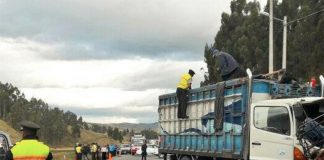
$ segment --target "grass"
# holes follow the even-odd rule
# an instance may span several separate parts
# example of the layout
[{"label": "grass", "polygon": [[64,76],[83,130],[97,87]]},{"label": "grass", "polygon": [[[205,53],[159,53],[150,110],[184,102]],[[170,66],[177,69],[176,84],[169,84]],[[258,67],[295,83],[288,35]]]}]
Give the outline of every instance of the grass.
[{"label": "grass", "polygon": [[74,160],[75,158],[75,154],[73,150],[52,150],[53,159],[58,160]]},{"label": "grass", "polygon": [[7,123],[2,120],[0,120],[0,130],[8,134],[9,134],[11,140],[13,144],[20,140],[21,140],[21,133],[17,131],[10,127]]},{"label": "grass", "polygon": [[[59,149],[54,149],[52,153],[54,153],[52,154],[58,158],[54,158],[59,160],[64,159],[64,154],[67,158],[66,159],[70,160],[74,160],[74,152],[71,150],[77,141],[78,142],[82,144],[90,144],[94,142],[99,144],[101,146],[109,144],[119,144],[119,142],[109,137],[107,137],[107,134],[98,133],[91,131],[83,129],[81,129],[81,137],[79,138],[72,138],[71,136],[67,136],[63,138],[59,145],[53,146],[53,145],[49,147],[53,148],[61,148]],[[10,134],[9,135],[13,145],[14,144],[22,139],[22,137],[21,132],[17,131],[7,124],[7,123],[0,119],[0,130],[8,134]],[[129,140],[129,137],[126,137],[125,140]],[[71,159],[71,155],[73,158]]]}]

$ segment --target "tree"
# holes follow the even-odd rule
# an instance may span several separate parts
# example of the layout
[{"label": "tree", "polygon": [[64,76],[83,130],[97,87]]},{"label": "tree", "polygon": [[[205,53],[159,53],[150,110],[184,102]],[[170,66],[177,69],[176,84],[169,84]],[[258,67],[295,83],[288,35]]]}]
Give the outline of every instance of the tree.
[{"label": "tree", "polygon": [[112,137],[113,133],[113,131],[112,127],[109,126],[107,130],[108,137]]},{"label": "tree", "polygon": [[[260,10],[260,4],[256,1],[246,3],[246,0],[233,0],[231,3],[231,14],[223,13],[221,21],[222,24],[215,38],[215,42],[210,45],[206,44],[204,51],[204,55],[209,74],[201,84],[202,85],[212,84],[221,81],[219,74],[216,69],[218,65],[216,60],[210,56],[210,48],[215,47],[222,51],[232,54],[234,58],[238,61],[242,68],[251,68],[254,74],[264,73],[268,73],[268,24],[269,18],[259,14]],[[324,24],[324,13],[322,12],[306,18],[292,23],[288,25],[287,66],[287,71],[293,75],[304,80],[316,75],[323,74],[324,66],[322,62],[324,46],[323,41],[324,32],[323,28]],[[316,0],[312,1],[306,0],[286,0],[281,3],[274,1],[274,12],[275,16],[280,18],[287,15],[289,21],[302,17],[314,12],[318,11],[324,7],[324,2]],[[277,70],[281,68],[282,60],[282,23],[274,20],[274,69]],[[268,13],[268,4],[264,10]]]},{"label": "tree", "polygon": [[[83,126],[78,124],[83,121],[81,117],[77,120],[77,116],[73,113],[69,111],[65,112],[56,107],[52,108],[46,103],[42,99],[32,98],[29,100],[26,99],[24,93],[20,92],[18,88],[8,83],[4,84],[0,82],[0,117],[11,125],[14,129],[19,130],[20,128],[19,123],[24,120],[32,121],[40,125],[39,135],[40,139],[51,145],[55,145],[60,144],[64,137],[74,137],[72,138],[80,137],[80,127]],[[71,135],[67,129],[71,125],[72,129]]]},{"label": "tree", "polygon": [[148,129],[149,130],[142,130],[141,133],[143,135],[148,139],[157,139],[159,135],[158,133],[152,130]]}]

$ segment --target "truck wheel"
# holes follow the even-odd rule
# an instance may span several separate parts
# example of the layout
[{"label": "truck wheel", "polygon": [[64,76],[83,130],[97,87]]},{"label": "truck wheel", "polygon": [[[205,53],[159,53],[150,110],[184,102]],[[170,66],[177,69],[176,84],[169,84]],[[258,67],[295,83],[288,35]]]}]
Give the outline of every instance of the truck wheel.
[{"label": "truck wheel", "polygon": [[176,155],[170,155],[170,160],[177,160],[177,159]]},{"label": "truck wheel", "polygon": [[190,160],[192,159],[188,156],[183,156],[182,155],[181,160]]}]

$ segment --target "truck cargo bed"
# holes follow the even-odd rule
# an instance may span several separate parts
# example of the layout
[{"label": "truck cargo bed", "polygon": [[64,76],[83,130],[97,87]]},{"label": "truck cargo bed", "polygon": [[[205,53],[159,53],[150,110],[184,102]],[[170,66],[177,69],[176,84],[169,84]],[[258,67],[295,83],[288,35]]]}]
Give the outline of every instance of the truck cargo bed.
[{"label": "truck cargo bed", "polygon": [[[174,93],[159,96],[159,119],[161,135],[161,144],[159,149],[160,153],[191,155],[195,155],[211,157],[233,158],[237,159],[242,158],[243,149],[245,137],[244,133],[245,113],[247,105],[247,78],[242,78],[194,89],[189,92],[189,100],[187,110],[188,119],[177,119],[177,99]],[[316,92],[313,89],[296,87],[290,84],[278,84],[273,81],[263,80],[253,80],[252,91],[252,102],[254,102],[281,97],[298,97],[304,94],[310,96]],[[216,100],[223,99],[222,110],[223,113],[219,113],[215,104]],[[219,85],[223,85],[224,91],[221,95],[216,91]],[[215,118],[217,114],[223,116]],[[220,122],[223,125],[219,126]]]}]

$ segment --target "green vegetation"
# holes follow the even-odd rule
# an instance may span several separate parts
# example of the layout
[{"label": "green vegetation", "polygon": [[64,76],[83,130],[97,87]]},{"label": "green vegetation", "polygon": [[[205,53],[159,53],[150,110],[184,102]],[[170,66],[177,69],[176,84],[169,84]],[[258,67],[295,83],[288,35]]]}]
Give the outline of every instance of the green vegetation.
[{"label": "green vegetation", "polygon": [[21,140],[21,133],[15,130],[5,122],[1,120],[0,121],[0,130],[8,134],[9,134],[11,140],[13,144],[20,140]]},{"label": "green vegetation", "polygon": [[159,135],[156,131],[152,130],[148,130],[150,129],[141,131],[142,136],[143,135],[148,139],[157,139]]},{"label": "green vegetation", "polygon": [[[231,3],[231,14],[223,13],[221,21],[222,24],[213,44],[205,46],[205,61],[208,67],[209,75],[202,84],[203,85],[214,83],[222,80],[216,70],[216,66],[217,61],[210,56],[210,48],[213,46],[221,50],[232,54],[242,66],[244,68],[250,67],[254,73],[268,73],[268,48],[269,40],[268,36],[269,24],[269,17],[264,16],[259,14],[261,10],[258,1],[248,2],[245,0],[233,0]],[[314,15],[289,24],[287,28],[287,71],[299,78],[306,79],[323,73],[324,67],[324,63],[322,63],[324,50],[324,11]],[[316,0],[285,0],[280,3],[274,0],[274,16],[283,19],[284,16],[288,16],[288,22],[310,14],[320,10],[324,8],[324,1]],[[278,21],[274,21],[274,69],[280,69],[282,61],[282,22]],[[269,10],[267,5],[265,12]]]},{"label": "green vegetation", "polygon": [[73,149],[68,150],[68,149],[66,150],[53,150],[51,151],[53,155],[53,159],[64,160],[62,159],[71,160],[75,159],[75,154]]},{"label": "green vegetation", "polygon": [[0,118],[9,124],[13,129],[20,130],[19,122],[23,120],[29,120],[35,122],[41,126],[39,133],[40,139],[46,143],[54,146],[61,145],[64,139],[75,139],[79,138],[81,133],[80,130],[83,126],[82,117],[79,117],[75,114],[69,111],[65,112],[56,107],[52,108],[46,103],[40,99],[32,98],[31,100],[27,100],[24,94],[16,87],[8,83],[4,84],[0,82]]},{"label": "green vegetation", "polygon": [[[40,139],[51,146],[62,147],[70,146],[71,147],[77,142],[84,144],[89,144],[96,142],[102,145],[111,144],[109,143],[117,144],[117,141],[122,143],[124,139],[128,140],[133,131],[133,128],[130,132],[128,129],[121,130],[116,127],[107,127],[101,124],[88,124],[75,114],[69,111],[65,112],[57,107],[53,108],[43,101],[39,99],[33,98],[31,100],[27,100],[24,95],[18,88],[8,83],[4,84],[0,82],[0,120],[0,129],[10,134],[11,137],[14,143],[20,140],[21,136],[19,132],[16,131],[20,129],[19,123],[23,120],[29,120],[38,123],[41,127],[39,133]],[[151,133],[149,131],[148,136],[150,137]]]}]

